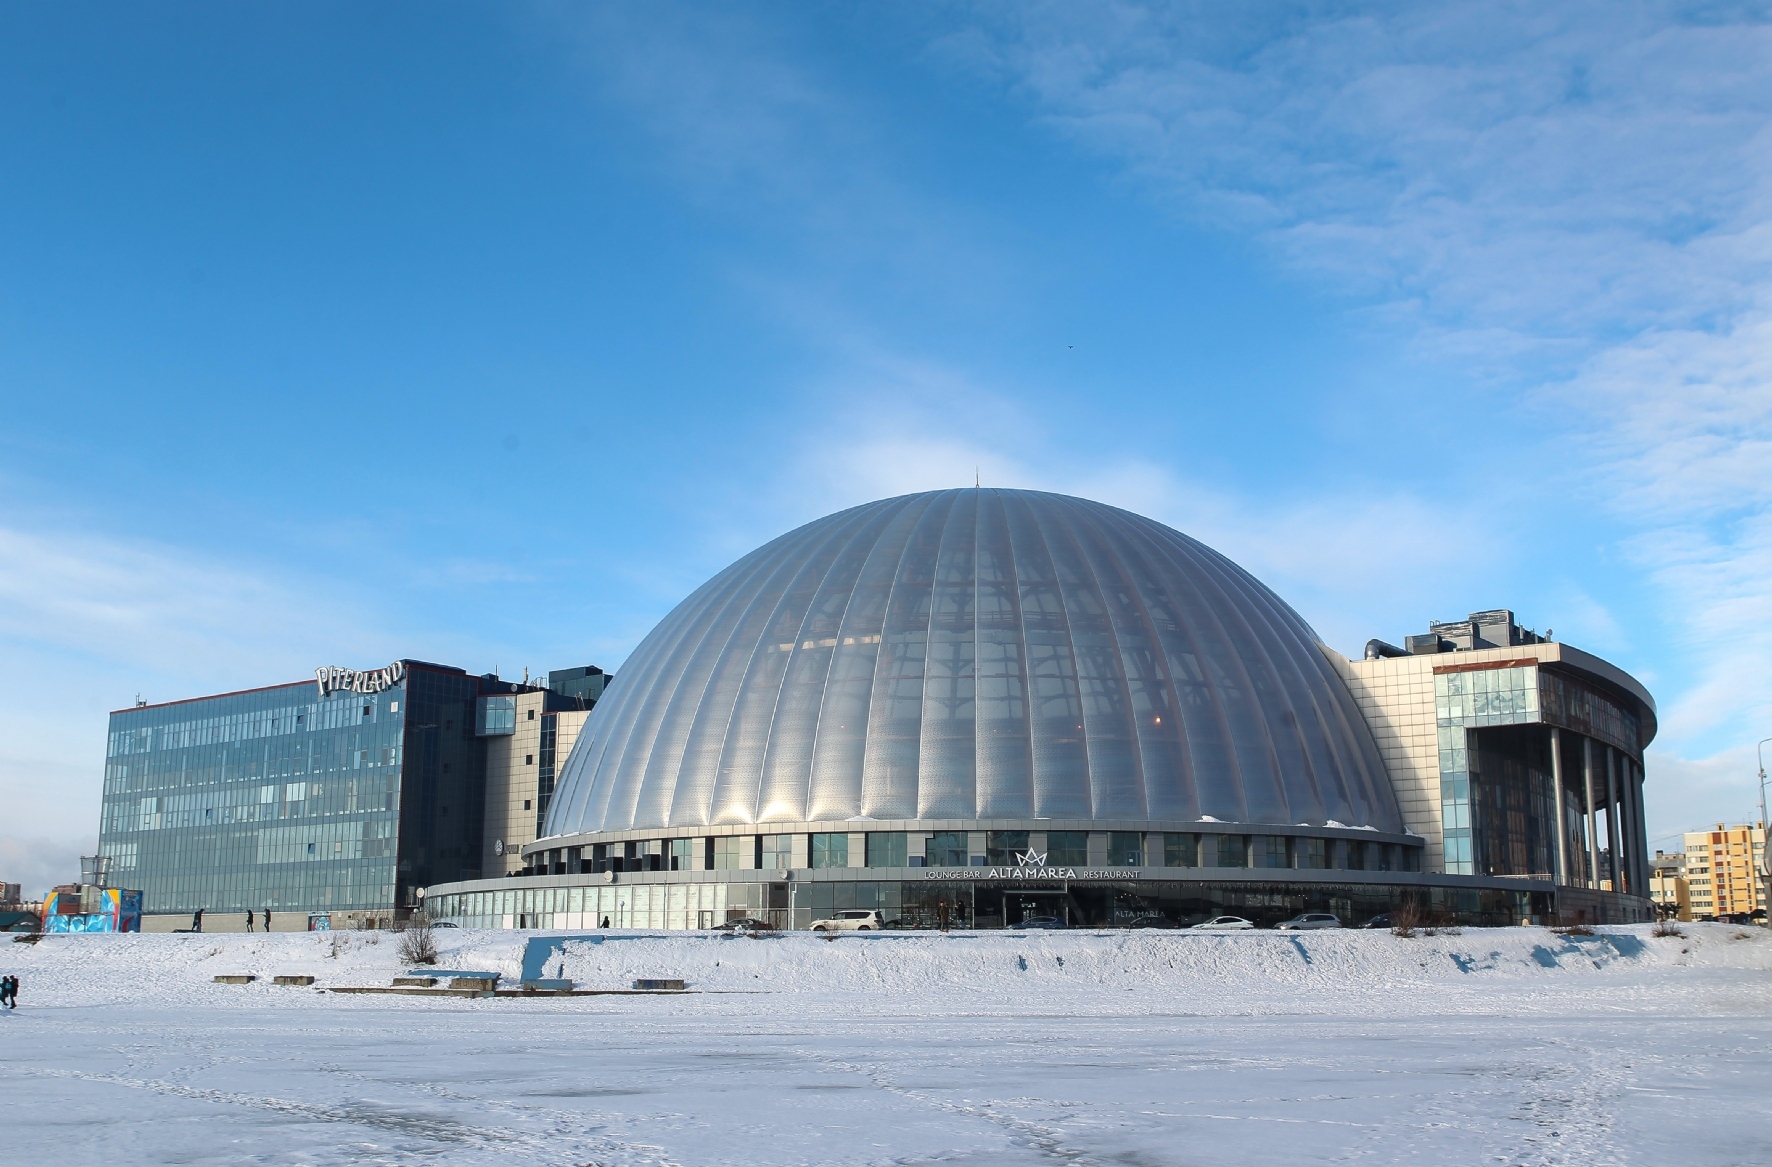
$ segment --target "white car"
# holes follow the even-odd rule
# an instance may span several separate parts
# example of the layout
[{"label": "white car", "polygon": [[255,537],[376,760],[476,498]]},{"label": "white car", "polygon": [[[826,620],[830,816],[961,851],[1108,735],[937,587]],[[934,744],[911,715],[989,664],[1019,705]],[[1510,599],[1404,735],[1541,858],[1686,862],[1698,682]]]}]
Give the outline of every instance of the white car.
[{"label": "white car", "polygon": [[811,931],[816,932],[881,930],[886,926],[877,911],[869,910],[847,910],[836,913],[833,917],[812,923]]},{"label": "white car", "polygon": [[1228,915],[1222,915],[1192,926],[1190,930],[1247,930],[1254,929],[1255,925],[1249,920],[1239,917]]},{"label": "white car", "polygon": [[1298,930],[1337,929],[1343,926],[1338,917],[1328,913],[1303,913],[1274,925],[1277,930]]}]

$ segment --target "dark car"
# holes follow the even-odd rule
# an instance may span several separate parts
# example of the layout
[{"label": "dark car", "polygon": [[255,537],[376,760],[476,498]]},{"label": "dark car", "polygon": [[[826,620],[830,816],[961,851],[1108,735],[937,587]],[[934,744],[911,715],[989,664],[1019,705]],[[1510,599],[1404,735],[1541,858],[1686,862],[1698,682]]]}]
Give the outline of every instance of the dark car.
[{"label": "dark car", "polygon": [[1166,917],[1159,915],[1146,915],[1134,919],[1128,926],[1132,928],[1149,929],[1177,929],[1179,925]]},{"label": "dark car", "polygon": [[1373,917],[1360,927],[1367,929],[1388,929],[1392,927],[1392,922],[1389,914],[1385,913]]},{"label": "dark car", "polygon": [[717,931],[731,932],[750,931],[768,931],[773,930],[774,926],[767,922],[759,919],[746,917],[729,920],[717,927]]},{"label": "dark car", "polygon": [[1018,927],[1026,929],[1063,929],[1067,927],[1064,921],[1054,916],[1037,916],[1024,919]]}]

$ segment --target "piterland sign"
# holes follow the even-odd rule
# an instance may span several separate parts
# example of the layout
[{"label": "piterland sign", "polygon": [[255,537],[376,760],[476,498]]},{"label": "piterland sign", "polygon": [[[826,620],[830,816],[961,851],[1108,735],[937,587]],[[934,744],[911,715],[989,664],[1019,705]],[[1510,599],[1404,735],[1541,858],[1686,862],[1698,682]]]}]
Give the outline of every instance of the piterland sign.
[{"label": "piterland sign", "polygon": [[360,694],[372,694],[382,692],[400,683],[406,677],[406,670],[403,662],[397,661],[381,669],[365,671],[347,669],[334,666],[322,667],[316,670],[316,678],[320,697],[324,698],[332,692],[348,692]]}]

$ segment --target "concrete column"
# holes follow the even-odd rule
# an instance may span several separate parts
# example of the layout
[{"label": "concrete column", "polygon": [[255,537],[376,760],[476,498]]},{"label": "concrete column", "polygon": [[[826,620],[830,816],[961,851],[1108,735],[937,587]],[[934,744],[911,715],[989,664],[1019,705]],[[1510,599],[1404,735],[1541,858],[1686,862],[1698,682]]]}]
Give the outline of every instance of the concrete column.
[{"label": "concrete column", "polygon": [[1624,892],[1621,862],[1621,841],[1619,837],[1617,805],[1618,793],[1616,780],[1614,750],[1607,745],[1604,749],[1605,769],[1605,782],[1607,829],[1610,858],[1608,869],[1614,892]]},{"label": "concrete column", "polygon": [[1633,894],[1649,898],[1650,888],[1646,833],[1642,805],[1642,789],[1639,777],[1639,768],[1629,755],[1621,755],[1621,776],[1627,800],[1625,816],[1627,830],[1631,838]]},{"label": "concrete column", "polygon": [[1587,886],[1594,889],[1599,887],[1599,877],[1593,755],[1593,741],[1584,735],[1582,739],[1583,753],[1583,773],[1586,840],[1588,856]]},{"label": "concrete column", "polygon": [[1554,827],[1556,834],[1556,843],[1553,858],[1556,868],[1556,883],[1566,885],[1571,882],[1568,876],[1567,833],[1565,817],[1565,791],[1561,763],[1560,730],[1554,727],[1551,730],[1552,772],[1555,802]]},{"label": "concrete column", "polygon": [[862,868],[866,866],[866,832],[849,832],[847,836],[847,868]]},{"label": "concrete column", "polygon": [[1643,800],[1645,774],[1640,764],[1634,761],[1631,766],[1633,798],[1635,803],[1635,835],[1639,843],[1639,861],[1642,874],[1642,886],[1646,895],[1649,891],[1651,875],[1646,828],[1646,815]]}]

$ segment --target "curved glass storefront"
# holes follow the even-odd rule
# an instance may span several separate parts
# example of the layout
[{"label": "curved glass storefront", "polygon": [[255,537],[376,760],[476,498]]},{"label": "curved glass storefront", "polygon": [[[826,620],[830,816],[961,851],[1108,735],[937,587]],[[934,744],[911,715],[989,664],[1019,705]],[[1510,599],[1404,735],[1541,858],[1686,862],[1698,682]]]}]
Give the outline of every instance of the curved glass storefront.
[{"label": "curved glass storefront", "polygon": [[1557,908],[1551,884],[1493,881],[1490,886],[1445,886],[1419,876],[1398,875],[1392,882],[1373,882],[1373,877],[1278,880],[1127,878],[1124,872],[1083,869],[1055,876],[1010,871],[964,879],[927,871],[922,878],[698,880],[587,883],[562,876],[503,881],[517,886],[443,885],[427,901],[427,914],[469,928],[682,930],[714,928],[732,919],[757,919],[777,928],[806,929],[845,910],[876,910],[888,928],[1017,928],[1037,920],[1067,927],[1187,926],[1224,914],[1238,915],[1264,927],[1304,911],[1334,912],[1347,926],[1358,926],[1407,902],[1420,909],[1425,918],[1449,924],[1496,926],[1551,922]]}]

